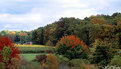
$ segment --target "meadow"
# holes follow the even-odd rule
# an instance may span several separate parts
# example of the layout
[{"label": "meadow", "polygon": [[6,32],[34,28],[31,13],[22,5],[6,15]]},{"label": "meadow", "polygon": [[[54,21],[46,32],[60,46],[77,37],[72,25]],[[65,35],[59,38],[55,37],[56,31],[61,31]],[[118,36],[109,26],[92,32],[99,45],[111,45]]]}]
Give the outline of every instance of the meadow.
[{"label": "meadow", "polygon": [[41,64],[37,62],[33,61],[36,59],[36,56],[41,55],[48,55],[49,53],[50,52],[51,52],[53,47],[52,46],[38,45],[17,45],[17,44],[14,46],[18,47],[18,48],[20,52],[20,54],[19,54],[21,58],[22,63],[21,68],[22,69],[40,69]]},{"label": "meadow", "polygon": [[50,46],[38,45],[16,45],[14,46],[18,47],[19,50],[21,54],[20,55],[20,56],[28,61],[31,61],[35,59],[37,55],[46,55],[50,53],[51,51],[52,53],[52,48],[54,47]]}]

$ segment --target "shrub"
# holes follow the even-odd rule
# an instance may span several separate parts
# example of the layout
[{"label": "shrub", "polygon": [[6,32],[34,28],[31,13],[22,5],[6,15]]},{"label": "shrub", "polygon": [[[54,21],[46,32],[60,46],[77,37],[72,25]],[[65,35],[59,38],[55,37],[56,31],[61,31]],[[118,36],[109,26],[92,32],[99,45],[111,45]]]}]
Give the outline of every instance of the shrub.
[{"label": "shrub", "polygon": [[68,65],[69,59],[68,58],[63,56],[64,55],[55,55],[59,64],[59,69],[70,69]]},{"label": "shrub", "polygon": [[45,55],[37,55],[35,60],[38,62],[42,63],[43,61],[45,64],[47,56]]},{"label": "shrub", "polygon": [[56,58],[53,54],[49,54],[51,55],[48,55],[46,61],[47,69],[58,69],[58,63]]},{"label": "shrub", "polygon": [[56,55],[57,60],[59,63],[60,64],[64,64],[68,63],[69,59],[67,58],[62,55]]},{"label": "shrub", "polygon": [[20,69],[21,64],[19,63],[21,63],[20,60],[19,60],[16,58],[12,58],[11,60],[11,64],[8,65],[8,68],[11,69]]},{"label": "shrub", "polygon": [[74,60],[70,60],[68,63],[69,66],[72,67],[79,67],[83,64],[89,64],[89,61],[85,59],[72,59]]},{"label": "shrub", "polygon": [[68,58],[70,59],[83,58],[87,58],[87,54],[89,51],[88,47],[85,45],[83,41],[79,41],[81,40],[77,37],[73,35],[69,35],[71,36],[66,36],[62,37],[60,41],[58,41],[58,44],[57,42],[56,46],[54,50],[55,54],[63,55]]},{"label": "shrub", "polygon": [[0,62],[1,62],[5,63],[6,69],[10,63],[11,65],[11,60],[12,58],[16,58],[20,60],[19,53],[19,52],[18,48],[14,47],[14,44],[9,38],[5,37],[0,37]]},{"label": "shrub", "polygon": [[115,56],[114,57],[111,61],[109,65],[112,65],[121,66],[121,56],[117,56],[119,55]]}]

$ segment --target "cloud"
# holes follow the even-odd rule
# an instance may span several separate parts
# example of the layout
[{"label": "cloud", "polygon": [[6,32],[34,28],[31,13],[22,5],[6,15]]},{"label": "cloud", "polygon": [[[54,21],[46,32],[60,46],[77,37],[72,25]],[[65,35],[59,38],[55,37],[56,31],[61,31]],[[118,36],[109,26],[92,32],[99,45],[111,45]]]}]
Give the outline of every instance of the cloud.
[{"label": "cloud", "polygon": [[13,25],[7,24],[3,26],[6,28],[11,28],[12,26]]},{"label": "cloud", "polygon": [[51,23],[55,21],[58,21],[59,18],[64,17],[71,17],[80,18],[82,19],[89,16],[99,14],[111,14],[115,12],[120,12],[121,8],[121,0],[1,0],[0,3],[0,29],[4,29],[19,30],[32,30],[42,26],[44,26]]},{"label": "cloud", "polygon": [[19,2],[25,2],[30,0],[10,0],[12,1],[16,2],[14,1]]},{"label": "cloud", "polygon": [[66,8],[70,8],[74,7],[78,8],[87,7],[87,5],[85,4],[66,4],[61,7]]},{"label": "cloud", "polygon": [[8,13],[0,14],[0,23],[4,24],[2,25],[3,27],[1,28],[8,29],[17,29],[17,28],[21,30],[28,30],[37,29],[35,28],[39,27],[43,25],[42,22],[43,20],[42,15],[39,11],[41,10],[39,9],[33,8],[30,12],[23,14],[12,14]]},{"label": "cloud", "polygon": [[10,23],[30,23],[35,22],[33,23],[38,23],[42,22],[42,18],[41,14],[36,12],[38,10],[35,11],[33,8],[32,11],[28,13],[24,14],[11,14],[7,13],[3,14],[0,14],[0,20],[1,22]]},{"label": "cloud", "polygon": [[62,3],[76,3],[80,1],[81,0],[54,0],[54,1]]},{"label": "cloud", "polygon": [[59,17],[74,17],[83,19],[84,17],[88,17],[95,14],[97,14],[99,13],[94,10],[96,9],[73,9],[75,10],[71,9],[66,11],[64,11],[61,15],[60,13]]}]

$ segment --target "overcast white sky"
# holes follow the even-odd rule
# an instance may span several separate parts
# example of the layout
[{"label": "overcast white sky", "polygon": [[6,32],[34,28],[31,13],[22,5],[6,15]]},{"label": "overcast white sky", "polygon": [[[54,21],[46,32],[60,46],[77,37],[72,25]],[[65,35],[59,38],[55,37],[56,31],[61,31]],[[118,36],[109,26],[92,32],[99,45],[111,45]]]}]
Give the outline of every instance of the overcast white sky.
[{"label": "overcast white sky", "polygon": [[56,21],[62,17],[73,17],[82,19],[91,15],[103,14],[107,14],[111,15],[112,14],[115,12],[121,12],[121,0],[0,0],[0,30],[7,30],[5,29],[12,30],[31,30],[35,29],[39,27],[41,27]]}]

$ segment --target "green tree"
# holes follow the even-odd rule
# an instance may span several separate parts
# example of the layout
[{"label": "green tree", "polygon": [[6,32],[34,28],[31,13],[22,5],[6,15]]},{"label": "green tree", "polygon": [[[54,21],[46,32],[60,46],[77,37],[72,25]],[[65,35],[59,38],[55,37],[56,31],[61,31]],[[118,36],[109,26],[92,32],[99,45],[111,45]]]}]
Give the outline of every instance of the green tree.
[{"label": "green tree", "polygon": [[106,41],[101,41],[100,39],[96,39],[94,43],[93,44],[93,55],[92,53],[93,57],[92,59],[94,59],[92,61],[93,63],[106,66],[110,61],[116,53],[118,51],[116,49],[112,48],[113,45],[117,46],[116,45],[115,43],[110,43]]},{"label": "green tree", "polygon": [[43,43],[44,39],[44,29],[45,28],[41,27],[33,31],[32,32],[32,41],[36,44],[42,44],[43,46],[44,42]]}]

